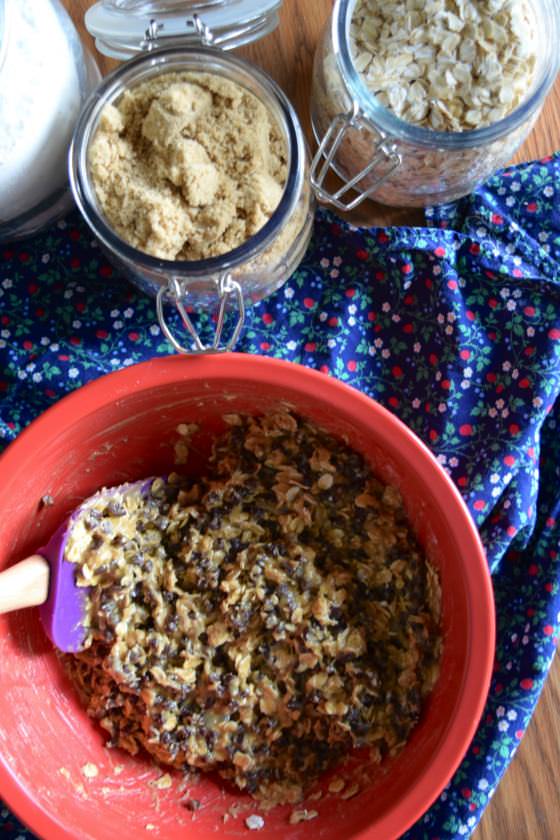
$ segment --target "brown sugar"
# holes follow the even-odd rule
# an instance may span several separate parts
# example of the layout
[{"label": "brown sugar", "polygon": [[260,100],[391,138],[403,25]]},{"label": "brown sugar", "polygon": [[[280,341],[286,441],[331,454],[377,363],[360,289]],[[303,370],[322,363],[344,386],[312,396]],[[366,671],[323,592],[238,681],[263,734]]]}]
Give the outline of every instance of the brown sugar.
[{"label": "brown sugar", "polygon": [[109,224],[119,236],[139,250],[164,259],[198,260],[221,255],[241,245],[267,222],[281,199],[286,177],[286,143],[272,114],[254,95],[240,85],[215,74],[183,72],[163,74],[126,91],[118,101],[105,107],[89,150],[90,173],[100,207]]}]

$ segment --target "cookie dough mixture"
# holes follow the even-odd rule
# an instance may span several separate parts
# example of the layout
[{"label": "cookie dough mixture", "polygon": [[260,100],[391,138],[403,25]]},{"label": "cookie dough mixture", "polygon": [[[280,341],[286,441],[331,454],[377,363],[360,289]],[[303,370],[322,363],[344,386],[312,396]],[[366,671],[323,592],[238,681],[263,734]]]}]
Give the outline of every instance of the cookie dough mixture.
[{"label": "cookie dough mixture", "polygon": [[218,75],[204,73],[183,72],[163,74],[126,91],[118,101],[105,107],[89,150],[90,174],[101,210],[116,233],[133,246],[156,257],[172,260],[197,260],[221,255],[241,245],[265,224],[280,201],[286,177],[287,153],[285,141],[273,116],[255,96],[240,85]]},{"label": "cookie dough mixture", "polygon": [[145,496],[113,496],[104,506],[98,501],[84,511],[69,540],[66,557],[76,563],[79,585],[90,587],[87,650],[62,658],[89,712],[110,734],[110,743],[134,753],[143,748],[162,763],[213,770],[267,803],[296,802],[321,772],[337,762],[354,747],[369,746],[376,760],[398,753],[406,741],[438,674],[440,650],[440,590],[437,575],[423,556],[410,529],[398,492],[375,479],[360,454],[292,413],[281,412],[256,418],[228,415],[229,431],[216,441],[205,478],[190,481],[174,475],[154,481]]}]

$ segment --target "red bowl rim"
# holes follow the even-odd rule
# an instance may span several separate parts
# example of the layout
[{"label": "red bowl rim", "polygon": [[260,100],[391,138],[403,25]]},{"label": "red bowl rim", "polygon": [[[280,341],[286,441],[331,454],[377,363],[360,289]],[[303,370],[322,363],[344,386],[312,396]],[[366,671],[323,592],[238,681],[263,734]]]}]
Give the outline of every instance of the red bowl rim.
[{"label": "red bowl rim", "polygon": [[[204,378],[254,379],[265,385],[272,380],[276,384],[326,397],[336,411],[337,405],[344,407],[350,399],[365,406],[381,418],[389,431],[399,436],[404,446],[420,455],[418,473],[429,473],[430,481],[437,483],[448,499],[447,514],[452,528],[461,528],[470,553],[465,575],[469,583],[469,603],[478,618],[471,622],[470,648],[477,656],[468,656],[469,668],[464,678],[462,692],[444,744],[412,787],[398,803],[398,810],[393,809],[355,836],[352,840],[371,840],[397,838],[415,823],[435,801],[456,771],[474,736],[486,702],[493,667],[496,634],[494,601],[491,577],[480,537],[464,501],[456,486],[429,449],[403,422],[372,398],[335,378],[293,362],[249,354],[227,353],[193,357],[170,356],[155,358],[102,376],[68,394],[30,423],[0,456],[0,472],[10,476],[17,471],[22,451],[33,450],[33,438],[53,439],[107,401],[108,394],[113,401],[135,390],[161,386],[199,375],[201,366]],[[73,840],[74,836],[58,821],[57,816],[47,813],[19,783],[0,753],[0,793],[7,806],[33,831],[46,840]]]}]

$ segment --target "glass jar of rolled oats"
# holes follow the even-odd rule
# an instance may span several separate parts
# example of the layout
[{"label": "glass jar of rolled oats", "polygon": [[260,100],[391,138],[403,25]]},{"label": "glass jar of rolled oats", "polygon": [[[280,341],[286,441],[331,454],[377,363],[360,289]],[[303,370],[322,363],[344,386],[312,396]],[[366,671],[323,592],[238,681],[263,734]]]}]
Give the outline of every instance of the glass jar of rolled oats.
[{"label": "glass jar of rolled oats", "polygon": [[[302,129],[291,103],[272,79],[252,64],[225,51],[267,33],[274,26],[279,0],[222,0],[188,3],[115,0],[93,7],[85,22],[105,54],[127,60],[104,79],[81,111],[70,152],[70,182],[77,205],[111,262],[140,289],[155,298],[161,329],[178,352],[199,353],[231,349],[240,335],[246,305],[274,292],[289,278],[303,257],[311,235],[314,201],[309,174],[309,155]],[[216,311],[216,332],[211,346],[202,344],[190,315],[199,310]],[[171,332],[166,314],[169,306],[176,307],[191,340],[187,346]],[[193,15],[185,20],[185,5]]]},{"label": "glass jar of rolled oats", "polygon": [[[560,67],[560,0],[384,0],[338,0],[316,53],[311,106],[312,124],[319,149],[312,164],[312,183],[319,200],[348,211],[370,196],[385,205],[419,207],[454,200],[464,195],[506,163],[531,131]],[[344,182],[335,192],[328,189],[324,180],[332,168]]]}]

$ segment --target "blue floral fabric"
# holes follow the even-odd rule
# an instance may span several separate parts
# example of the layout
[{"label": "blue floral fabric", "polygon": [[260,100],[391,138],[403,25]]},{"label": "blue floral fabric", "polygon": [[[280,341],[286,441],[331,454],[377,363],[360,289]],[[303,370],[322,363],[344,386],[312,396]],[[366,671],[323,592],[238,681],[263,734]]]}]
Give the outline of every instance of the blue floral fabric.
[{"label": "blue floral fabric", "polygon": [[[251,308],[238,350],[290,359],[337,377],[371,395],[395,412],[429,445],[462,492],[482,536],[493,576],[498,618],[498,643],[490,696],[477,733],[455,777],[433,807],[406,835],[407,840],[466,837],[473,831],[528,725],[553,656],[560,618],[560,446],[558,432],[560,418],[560,155],[500,172],[470,196],[454,204],[428,210],[428,228],[357,229],[319,211],[310,248],[300,268],[278,293]],[[130,287],[108,264],[76,214],[33,240],[0,249],[0,445],[9,443],[29,421],[69,391],[106,372],[171,351],[156,322],[154,303]],[[0,804],[0,836],[24,839],[29,834]]]}]

